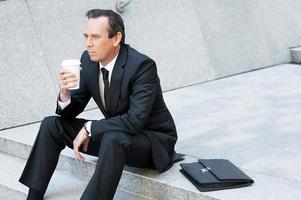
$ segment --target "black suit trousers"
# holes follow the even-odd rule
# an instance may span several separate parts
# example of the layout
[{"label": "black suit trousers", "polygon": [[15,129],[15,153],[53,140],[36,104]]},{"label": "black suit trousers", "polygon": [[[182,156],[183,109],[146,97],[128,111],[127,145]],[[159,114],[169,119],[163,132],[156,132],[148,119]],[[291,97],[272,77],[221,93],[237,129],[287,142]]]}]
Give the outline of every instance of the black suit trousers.
[{"label": "black suit trousers", "polygon": [[[125,164],[135,167],[154,168],[151,152],[151,145],[146,135],[142,134],[132,135],[127,133],[116,131],[111,131],[105,133],[98,141],[90,141],[88,148],[87,154],[99,157],[95,170],[81,198],[83,200],[109,200],[113,199],[115,193]],[[31,152],[21,177],[20,182],[42,193],[45,193],[49,182],[57,164],[60,152],[67,146],[73,149],[73,141],[86,121],[85,119],[76,119],[65,120],[58,116],[45,117],[42,122]]]}]

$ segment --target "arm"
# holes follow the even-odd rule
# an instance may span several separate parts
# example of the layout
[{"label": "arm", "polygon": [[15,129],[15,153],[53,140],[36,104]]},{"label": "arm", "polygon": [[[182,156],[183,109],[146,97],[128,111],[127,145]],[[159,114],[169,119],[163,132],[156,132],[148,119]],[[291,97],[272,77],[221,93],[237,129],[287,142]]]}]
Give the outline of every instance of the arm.
[{"label": "arm", "polygon": [[102,134],[108,131],[116,130],[126,132],[133,134],[137,134],[141,132],[144,126],[148,119],[154,103],[157,93],[160,89],[159,80],[157,73],[156,64],[151,60],[146,60],[140,64],[134,76],[130,85],[131,89],[128,89],[132,91],[130,98],[129,108],[127,112],[121,115],[106,119],[92,121],[91,128],[92,140],[93,140],[102,136]]},{"label": "arm", "polygon": [[[58,97],[58,101],[60,100],[65,101],[70,100],[70,102],[67,106],[62,109],[62,108],[58,103],[56,111],[57,114],[62,116],[64,118],[74,118],[83,111],[91,97],[91,96],[86,86],[85,82],[84,69],[82,69],[80,73],[80,88],[77,90],[72,90],[70,91],[65,89],[63,85],[62,81],[60,81],[60,85],[61,89],[60,93]],[[83,62],[83,59],[81,59],[81,62]]]}]

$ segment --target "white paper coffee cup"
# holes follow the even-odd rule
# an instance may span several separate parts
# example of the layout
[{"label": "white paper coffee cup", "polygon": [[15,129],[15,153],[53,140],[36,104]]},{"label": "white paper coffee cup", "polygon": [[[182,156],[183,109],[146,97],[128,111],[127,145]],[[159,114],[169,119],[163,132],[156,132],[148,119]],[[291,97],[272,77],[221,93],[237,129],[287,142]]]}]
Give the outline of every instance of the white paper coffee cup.
[{"label": "white paper coffee cup", "polygon": [[80,60],[76,59],[65,59],[67,60],[63,60],[62,64],[61,64],[63,69],[69,70],[70,71],[76,74],[76,77],[78,81],[77,80],[77,85],[71,88],[68,89],[71,90],[79,89],[80,81]]}]

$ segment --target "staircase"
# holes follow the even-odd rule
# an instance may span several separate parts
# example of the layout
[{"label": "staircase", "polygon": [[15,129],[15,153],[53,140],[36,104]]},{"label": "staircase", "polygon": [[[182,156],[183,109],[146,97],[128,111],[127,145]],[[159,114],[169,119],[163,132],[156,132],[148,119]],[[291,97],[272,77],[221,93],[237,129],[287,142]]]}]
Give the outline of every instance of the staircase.
[{"label": "staircase", "polygon": [[[301,195],[301,173],[299,169],[301,162],[300,150],[301,138],[300,134],[301,126],[301,66],[294,64],[283,64],[205,83],[163,93],[165,100],[175,120],[179,135],[179,140],[176,146],[177,152],[186,154],[184,162],[193,162],[200,158],[224,158],[230,160],[256,181],[253,186],[243,188],[201,193],[179,172],[180,167],[178,162],[168,171],[160,174],[153,170],[125,167],[114,200],[209,200],[220,199],[224,200],[279,199],[299,199]],[[4,130],[0,130],[0,200],[21,200],[26,198],[27,188],[17,181],[23,169],[39,127],[40,123],[34,123],[29,125]],[[85,155],[86,160],[82,162],[74,160],[72,151],[67,148],[62,151],[57,168],[48,188],[45,198],[47,200],[72,200],[79,199],[94,170],[97,158]],[[99,118],[100,114],[98,110],[85,111],[81,116],[92,119]]]},{"label": "staircase", "polygon": [[[131,200],[164,199],[175,199],[171,196],[180,193],[179,199],[185,199],[187,195],[196,195],[200,192],[195,191],[187,191],[182,195],[183,188],[171,186],[168,182],[178,181],[184,179],[180,173],[177,173],[179,166],[175,165],[171,170],[161,175],[154,170],[150,170],[126,167],[122,176],[115,199],[118,200]],[[7,130],[1,132],[0,137],[0,144],[2,153],[0,153],[0,163],[4,163],[0,169],[3,173],[0,177],[0,183],[4,191],[9,190],[3,194],[3,199],[10,199],[11,191],[17,191],[17,195],[25,195],[28,189],[17,181],[25,165],[25,161],[29,154],[37,132],[39,127],[40,123],[34,124]],[[85,155],[85,161],[78,161],[73,158],[73,151],[66,147],[61,154],[57,168],[54,175],[51,180],[45,196],[46,199],[79,199],[93,173],[97,161],[97,157]],[[171,173],[177,174],[177,176],[171,175]],[[189,185],[192,190],[195,189]]]}]

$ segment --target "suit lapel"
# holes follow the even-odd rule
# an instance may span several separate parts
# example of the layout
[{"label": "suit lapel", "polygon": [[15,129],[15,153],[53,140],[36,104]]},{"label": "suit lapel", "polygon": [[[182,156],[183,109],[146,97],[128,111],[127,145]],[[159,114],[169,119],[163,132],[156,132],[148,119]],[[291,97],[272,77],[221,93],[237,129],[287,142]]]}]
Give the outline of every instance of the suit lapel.
[{"label": "suit lapel", "polygon": [[124,72],[124,67],[126,63],[127,57],[127,50],[126,46],[121,46],[121,48],[115,64],[113,70],[110,83],[109,102],[108,109],[108,113],[112,114],[113,115],[116,113],[117,105],[120,94],[121,84],[122,77]]}]

